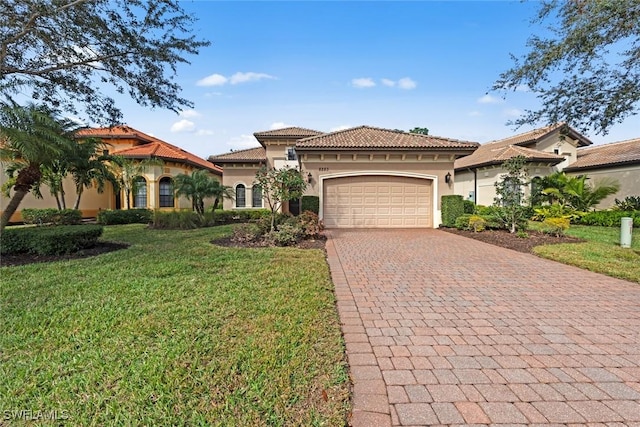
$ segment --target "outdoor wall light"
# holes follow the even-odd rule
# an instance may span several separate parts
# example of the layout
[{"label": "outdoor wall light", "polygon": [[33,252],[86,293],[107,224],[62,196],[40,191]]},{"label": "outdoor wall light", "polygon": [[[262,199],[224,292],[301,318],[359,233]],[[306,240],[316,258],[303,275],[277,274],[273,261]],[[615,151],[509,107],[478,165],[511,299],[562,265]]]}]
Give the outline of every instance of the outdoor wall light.
[{"label": "outdoor wall light", "polygon": [[450,172],[449,172],[445,175],[444,179],[445,177],[445,183],[450,184],[451,182],[451,177],[452,177]]},{"label": "outdoor wall light", "polygon": [[311,183],[313,179],[313,177],[312,173],[309,172],[307,176],[308,183]]}]

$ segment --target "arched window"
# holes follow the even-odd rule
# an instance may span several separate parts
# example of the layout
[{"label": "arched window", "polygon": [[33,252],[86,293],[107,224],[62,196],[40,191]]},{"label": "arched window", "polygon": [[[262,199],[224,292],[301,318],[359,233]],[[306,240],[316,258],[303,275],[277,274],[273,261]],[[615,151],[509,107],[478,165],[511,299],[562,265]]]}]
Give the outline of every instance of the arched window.
[{"label": "arched window", "polygon": [[262,191],[261,187],[257,185],[253,185],[252,190],[252,207],[257,208],[261,208],[262,206]]},{"label": "arched window", "polygon": [[138,177],[135,182],[133,191],[134,195],[134,208],[147,208],[147,183],[144,177]]},{"label": "arched window", "polygon": [[236,187],[236,207],[238,208],[242,208],[246,206],[246,200],[245,195],[246,189],[245,185],[239,183]]},{"label": "arched window", "polygon": [[167,177],[163,177],[159,182],[159,207],[174,207],[174,200],[173,187],[171,178]]}]

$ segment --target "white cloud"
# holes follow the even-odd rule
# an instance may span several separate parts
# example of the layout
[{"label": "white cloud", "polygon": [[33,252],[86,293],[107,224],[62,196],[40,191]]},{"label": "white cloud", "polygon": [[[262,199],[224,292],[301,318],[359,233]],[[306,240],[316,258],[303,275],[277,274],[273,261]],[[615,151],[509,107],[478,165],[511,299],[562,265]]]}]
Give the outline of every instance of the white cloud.
[{"label": "white cloud", "polygon": [[477,102],[481,104],[496,104],[505,102],[502,99],[494,97],[488,94],[486,94],[482,97],[477,99]]},{"label": "white cloud", "polygon": [[335,126],[337,127],[330,128],[330,132],[334,132],[348,129],[354,127],[350,125],[341,125],[339,126]]},{"label": "white cloud", "polygon": [[287,124],[283,122],[275,122],[271,124],[270,129],[271,130],[281,129],[289,127],[292,127],[292,125]]},{"label": "white cloud", "polygon": [[195,124],[187,119],[183,119],[177,122],[176,122],[171,126],[170,131],[174,133],[186,132],[190,132],[194,130],[195,130]]},{"label": "white cloud", "polygon": [[208,98],[216,96],[220,96],[224,95],[220,92],[208,92],[204,94],[204,97]]},{"label": "white cloud", "polygon": [[197,81],[196,84],[198,86],[221,86],[227,83],[228,79],[224,76],[220,74],[212,74],[202,79]]},{"label": "white cloud", "polygon": [[415,81],[408,77],[407,77],[399,79],[398,82],[398,87],[401,89],[409,90],[413,89],[418,85]]},{"label": "white cloud", "polygon": [[506,116],[515,117],[521,116],[523,112],[521,110],[514,108],[512,109],[508,109],[503,111]]},{"label": "white cloud", "polygon": [[515,91],[520,92],[531,92],[531,90],[529,86],[525,84],[521,84],[517,86],[516,85]]},{"label": "white cloud", "polygon": [[233,149],[239,149],[254,148],[260,145],[253,135],[247,134],[243,134],[239,136],[233,137],[228,141],[226,145]]},{"label": "white cloud", "polygon": [[481,115],[483,114],[478,111],[471,111],[468,115],[472,117],[476,117],[483,116]]},{"label": "white cloud", "polygon": [[180,112],[179,115],[180,117],[187,118],[194,118],[199,117],[202,115],[200,113],[195,110],[191,109],[187,110],[185,110]]},{"label": "white cloud", "polygon": [[197,136],[210,136],[215,134],[215,132],[211,130],[203,129],[199,129],[196,133]]},{"label": "white cloud", "polygon": [[365,88],[377,86],[376,85],[372,78],[354,78],[356,79],[352,79],[351,83],[354,87],[359,88]]},{"label": "white cloud", "polygon": [[265,79],[275,79],[275,77],[268,74],[263,73],[247,72],[245,73],[241,72],[237,72],[231,76],[229,80],[232,85],[249,82],[259,81]]},{"label": "white cloud", "polygon": [[396,84],[396,82],[392,80],[384,78],[382,79],[381,80],[382,84],[389,87],[394,87]]}]

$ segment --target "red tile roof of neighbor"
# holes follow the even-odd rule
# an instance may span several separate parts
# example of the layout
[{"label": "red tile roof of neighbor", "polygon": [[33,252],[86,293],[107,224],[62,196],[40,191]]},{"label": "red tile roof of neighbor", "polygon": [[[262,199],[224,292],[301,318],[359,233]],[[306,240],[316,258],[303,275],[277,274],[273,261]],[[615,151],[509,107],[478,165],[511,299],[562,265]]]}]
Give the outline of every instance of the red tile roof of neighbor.
[{"label": "red tile roof of neighbor", "polygon": [[416,134],[367,126],[361,126],[303,139],[297,141],[295,146],[296,150],[322,149],[337,150],[379,150],[383,149],[402,150],[442,150],[465,151],[471,152],[478,147],[478,143],[428,135]]},{"label": "red tile roof of neighbor", "polygon": [[125,125],[121,125],[107,128],[90,128],[81,130],[76,134],[81,137],[89,137],[100,138],[108,141],[109,138],[130,138],[140,140],[142,144],[112,152],[111,154],[134,158],[149,158],[153,157],[165,160],[175,161],[190,164],[194,166],[206,169],[218,175],[222,175],[222,169],[214,164],[186,151],[179,147],[166,142]]},{"label": "red tile roof of neighbor", "polygon": [[[499,140],[492,141],[481,145],[473,154],[456,160],[455,165],[456,170],[499,164],[512,157],[522,155],[526,158],[532,161],[545,161],[558,163],[564,159],[563,157],[531,148],[526,147],[533,145],[555,132],[565,132],[567,136],[578,140],[578,147],[592,145],[591,141],[570,127],[563,123],[558,124],[536,129]],[[513,147],[513,149],[506,150],[509,147]]]},{"label": "red tile roof of neighbor", "polygon": [[213,163],[231,163],[235,162],[250,163],[258,163],[266,161],[266,151],[264,147],[257,147],[248,149],[238,150],[218,155],[209,156],[208,160]]},{"label": "red tile roof of neighbor", "polygon": [[631,164],[640,164],[640,138],[636,138],[628,140],[594,146],[584,149],[578,150],[576,162],[563,170],[569,171],[576,170],[596,169],[603,167]]}]

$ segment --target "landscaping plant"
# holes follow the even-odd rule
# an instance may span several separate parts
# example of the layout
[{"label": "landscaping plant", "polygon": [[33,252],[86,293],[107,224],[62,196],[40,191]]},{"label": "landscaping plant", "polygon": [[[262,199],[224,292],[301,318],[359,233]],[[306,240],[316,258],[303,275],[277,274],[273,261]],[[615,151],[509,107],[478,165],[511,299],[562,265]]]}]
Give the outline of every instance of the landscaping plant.
[{"label": "landscaping plant", "polygon": [[263,197],[266,202],[271,213],[271,218],[270,231],[275,231],[276,220],[276,216],[281,207],[284,202],[299,198],[302,196],[307,186],[306,182],[299,171],[295,169],[286,167],[280,169],[268,168],[264,166],[257,172],[253,185],[259,186],[262,189]]},{"label": "landscaping plant", "polygon": [[501,208],[495,212],[504,222],[511,233],[515,233],[518,230],[526,227],[528,216],[528,207],[523,205],[524,199],[524,193],[523,188],[528,184],[527,179],[527,173],[525,168],[526,160],[523,156],[516,156],[504,162],[503,167],[508,171],[500,180],[495,183],[496,192],[495,205]]}]

